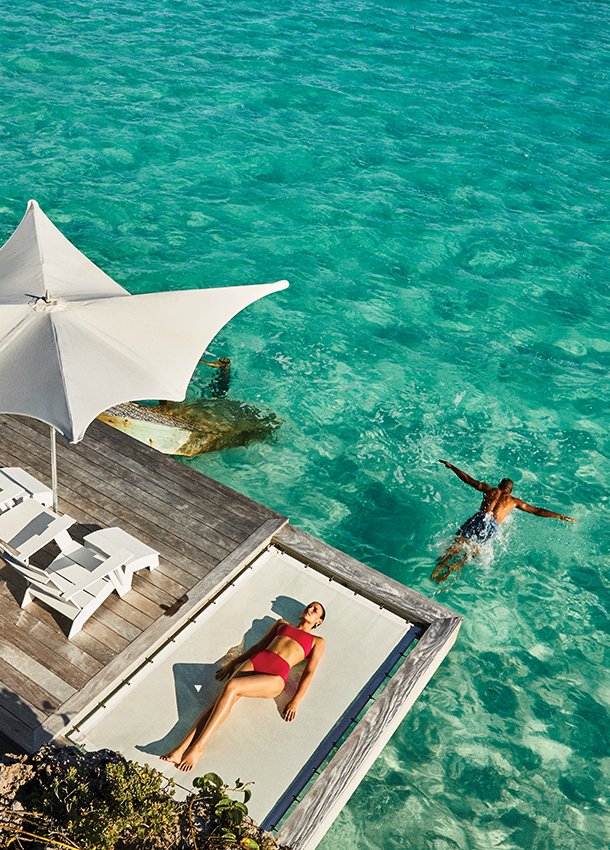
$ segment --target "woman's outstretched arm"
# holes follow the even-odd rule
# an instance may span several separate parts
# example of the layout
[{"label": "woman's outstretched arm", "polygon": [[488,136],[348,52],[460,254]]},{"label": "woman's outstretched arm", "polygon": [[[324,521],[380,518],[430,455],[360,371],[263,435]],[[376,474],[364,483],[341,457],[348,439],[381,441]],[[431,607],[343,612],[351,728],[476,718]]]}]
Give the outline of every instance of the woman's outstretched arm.
[{"label": "woman's outstretched arm", "polygon": [[276,635],[278,627],[285,623],[285,620],[280,619],[275,622],[263,637],[258,642],[235,658],[228,662],[216,672],[215,677],[220,680],[231,676],[239,666],[258,652],[262,651],[267,648]]},{"label": "woman's outstretched arm", "polygon": [[284,709],[283,717],[287,722],[291,722],[296,716],[298,706],[308,688],[316,668],[324,651],[325,642],[323,638],[319,637],[315,637],[311,654],[299,682],[296,692]]}]

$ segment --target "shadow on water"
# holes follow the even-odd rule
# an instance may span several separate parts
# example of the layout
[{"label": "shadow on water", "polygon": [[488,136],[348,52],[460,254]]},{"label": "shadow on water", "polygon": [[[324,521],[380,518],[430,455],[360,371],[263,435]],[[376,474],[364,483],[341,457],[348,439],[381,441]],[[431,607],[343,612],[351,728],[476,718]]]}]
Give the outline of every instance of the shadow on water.
[{"label": "shadow on water", "polygon": [[[136,746],[139,751],[156,756],[162,755],[183,738],[201,714],[219,696],[224,683],[215,679],[216,671],[231,660],[258,642],[276,622],[271,616],[265,616],[252,622],[239,644],[229,648],[227,652],[214,663],[177,663],[173,665],[173,671],[177,718],[175,724],[161,739]],[[272,601],[272,610],[278,617],[293,623],[298,623],[300,614],[307,603],[282,595]],[[302,665],[296,665],[289,677],[286,688],[275,700],[280,714],[296,689],[296,683],[302,670]]]}]

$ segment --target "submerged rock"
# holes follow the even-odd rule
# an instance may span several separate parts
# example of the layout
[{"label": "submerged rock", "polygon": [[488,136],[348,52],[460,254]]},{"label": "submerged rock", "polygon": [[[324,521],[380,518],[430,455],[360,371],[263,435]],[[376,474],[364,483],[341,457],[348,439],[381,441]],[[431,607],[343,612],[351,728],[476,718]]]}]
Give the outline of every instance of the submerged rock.
[{"label": "submerged rock", "polygon": [[213,398],[179,402],[161,402],[157,405],[130,402],[118,405],[103,412],[97,418],[164,453],[187,456],[241,446],[270,438],[281,425],[281,421],[272,411],[264,411],[254,406],[234,399],[224,398]]}]

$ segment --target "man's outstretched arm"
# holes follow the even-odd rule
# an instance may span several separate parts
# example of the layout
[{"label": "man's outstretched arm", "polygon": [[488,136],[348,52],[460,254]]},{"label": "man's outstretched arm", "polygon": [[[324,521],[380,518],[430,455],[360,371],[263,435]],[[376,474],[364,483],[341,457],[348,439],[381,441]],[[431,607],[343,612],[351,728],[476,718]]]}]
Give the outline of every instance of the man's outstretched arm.
[{"label": "man's outstretched arm", "polygon": [[557,518],[564,521],[577,522],[577,520],[543,508],[533,506],[526,503],[519,499],[515,499],[516,503],[515,507],[520,510],[542,517],[553,518]]},{"label": "man's outstretched arm", "polygon": [[466,473],[445,460],[440,460],[438,461],[455,473],[462,481],[475,489],[485,492],[490,489],[492,489],[489,484],[476,480]]}]

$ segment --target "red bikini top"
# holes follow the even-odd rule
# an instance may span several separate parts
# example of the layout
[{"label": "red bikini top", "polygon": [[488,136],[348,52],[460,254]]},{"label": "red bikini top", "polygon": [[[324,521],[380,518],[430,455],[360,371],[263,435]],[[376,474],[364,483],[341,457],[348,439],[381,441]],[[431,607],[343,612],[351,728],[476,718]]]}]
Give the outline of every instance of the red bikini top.
[{"label": "red bikini top", "polygon": [[307,658],[311,651],[313,644],[313,635],[289,624],[282,624],[277,631],[277,636],[285,635],[299,643],[304,651],[304,658]]}]

